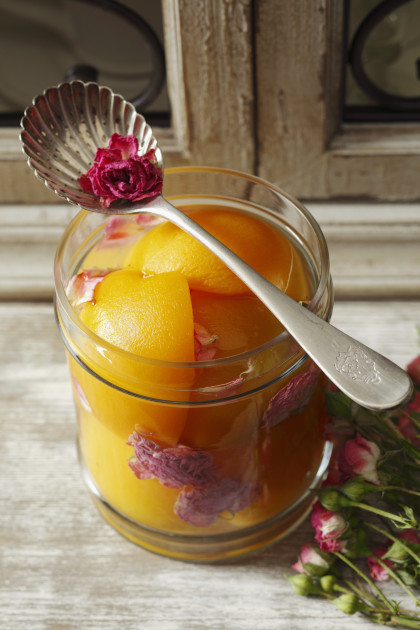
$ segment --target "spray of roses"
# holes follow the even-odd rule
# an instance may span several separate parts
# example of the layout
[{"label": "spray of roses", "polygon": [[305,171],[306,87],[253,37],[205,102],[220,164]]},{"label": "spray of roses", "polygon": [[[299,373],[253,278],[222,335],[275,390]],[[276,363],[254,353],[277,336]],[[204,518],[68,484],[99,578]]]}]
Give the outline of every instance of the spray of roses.
[{"label": "spray of roses", "polygon": [[385,413],[378,413],[359,407],[333,387],[326,392],[326,402],[330,420],[327,427],[327,437],[333,444],[333,456],[327,477],[323,485],[317,492],[317,499],[313,506],[311,520],[315,532],[314,540],[301,548],[298,560],[292,567],[296,574],[288,578],[297,594],[305,596],[316,595],[329,600],[346,614],[360,613],[378,624],[395,627],[420,628],[420,613],[403,608],[384,594],[381,583],[393,580],[410,599],[420,606],[418,591],[420,587],[420,355],[408,365],[407,370],[414,383],[415,392],[408,406]]}]

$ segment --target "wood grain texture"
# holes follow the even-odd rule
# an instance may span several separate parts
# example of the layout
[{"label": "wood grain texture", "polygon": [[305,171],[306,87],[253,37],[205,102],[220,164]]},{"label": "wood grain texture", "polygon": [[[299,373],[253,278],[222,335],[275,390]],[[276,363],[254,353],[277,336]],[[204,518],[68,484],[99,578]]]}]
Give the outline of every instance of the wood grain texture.
[{"label": "wood grain texture", "polygon": [[197,0],[193,4],[187,0],[179,0],[179,24],[183,55],[184,87],[190,131],[190,155],[195,164],[223,166],[254,173],[254,144],[254,105],[252,29],[252,2],[248,0],[237,1],[233,0]]},{"label": "wood grain texture", "polygon": [[300,196],[306,190],[314,168],[322,170],[325,159],[326,124],[325,107],[325,73],[324,69],[327,35],[325,15],[327,0],[306,3],[303,11],[301,3],[295,0],[288,2],[274,2],[267,0],[257,3],[255,52],[256,60],[258,159],[258,174]]},{"label": "wood grain texture", "polygon": [[404,124],[377,125],[366,123],[346,125],[342,122],[341,92],[343,83],[342,61],[344,32],[343,3],[332,0],[318,0],[305,4],[298,0],[261,0],[257,5],[255,32],[257,123],[257,173],[303,199],[338,199],[415,200],[420,198],[420,184],[417,175],[420,165],[420,124],[413,124],[407,129]]},{"label": "wood grain texture", "polygon": [[[122,538],[103,521],[93,506],[79,474],[75,444],[75,420],[62,344],[56,329],[51,304],[10,303],[0,305],[0,513],[0,625],[3,630],[98,630],[134,630],[281,630],[370,630],[373,626],[361,617],[349,617],[322,601],[299,598],[292,591],[284,576],[295,559],[299,546],[312,536],[310,525],[306,522],[290,537],[248,559],[225,565],[199,566],[166,559],[145,551]],[[410,303],[394,302],[337,303],[333,322],[403,365],[418,352],[416,327],[420,322],[420,305],[419,301]],[[394,597],[396,592],[390,587],[387,592]]]},{"label": "wood grain texture", "polygon": [[[307,206],[321,226],[328,242],[335,293],[338,298],[420,298],[420,204],[319,204],[312,203]],[[58,241],[67,224],[76,211],[68,205],[12,205],[0,206],[0,299],[34,300],[51,299],[53,292],[53,260]]]}]

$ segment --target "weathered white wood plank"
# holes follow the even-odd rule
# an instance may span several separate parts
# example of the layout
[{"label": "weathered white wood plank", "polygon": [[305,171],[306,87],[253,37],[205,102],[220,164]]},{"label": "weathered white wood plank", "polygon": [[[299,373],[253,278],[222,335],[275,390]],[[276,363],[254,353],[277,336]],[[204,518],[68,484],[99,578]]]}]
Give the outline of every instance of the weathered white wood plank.
[{"label": "weathered white wood plank", "polygon": [[[336,296],[340,298],[415,298],[420,297],[420,204],[318,204],[312,203],[307,206],[322,227],[329,246],[332,272]],[[53,292],[53,263],[56,247],[62,233],[75,211],[71,206],[64,205],[0,205],[0,299],[51,299]]]},{"label": "weathered white wood plank", "polygon": [[[284,577],[299,548],[312,534],[308,522],[300,527],[293,536],[250,558],[230,565],[200,566],[165,559],[140,549],[117,534],[100,518],[92,504],[79,474],[75,445],[75,422],[62,345],[54,323],[52,304],[6,303],[0,305],[0,623],[2,630],[98,630],[131,630],[136,627],[145,630],[281,630],[368,630],[373,626],[362,618],[347,617],[325,602],[300,598],[293,593]],[[333,322],[403,365],[418,352],[416,327],[420,322],[420,301],[412,302],[381,302],[337,303]]]},{"label": "weathered white wood plank", "polygon": [[344,125],[342,118],[342,90],[344,78],[342,63],[345,34],[344,3],[327,0],[306,3],[299,0],[260,0],[255,6],[256,109],[257,157],[257,174],[283,187],[302,199],[361,199],[391,201],[398,200],[411,201],[420,199],[420,188],[417,175],[420,164],[420,127],[417,123],[380,125],[365,123]]}]

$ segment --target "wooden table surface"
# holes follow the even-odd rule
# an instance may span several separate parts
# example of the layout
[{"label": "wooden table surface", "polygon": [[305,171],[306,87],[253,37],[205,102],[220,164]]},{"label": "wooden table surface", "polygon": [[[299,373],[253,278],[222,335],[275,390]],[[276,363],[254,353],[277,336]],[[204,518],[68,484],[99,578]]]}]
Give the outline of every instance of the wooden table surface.
[{"label": "wooden table surface", "polygon": [[[195,565],[159,557],[128,542],[103,521],[96,511],[80,476],[75,447],[76,425],[63,349],[55,325],[51,303],[3,302],[0,306],[0,581],[0,629],[5,630],[83,630],[87,629],[146,630],[280,630],[367,630],[375,626],[362,617],[348,617],[324,601],[297,597],[283,575],[289,573],[300,546],[312,537],[312,530],[307,521],[288,538],[249,558],[231,564]],[[333,323],[391,358],[403,366],[420,351],[416,326],[420,324],[420,301],[401,302],[340,302],[336,304]]]}]

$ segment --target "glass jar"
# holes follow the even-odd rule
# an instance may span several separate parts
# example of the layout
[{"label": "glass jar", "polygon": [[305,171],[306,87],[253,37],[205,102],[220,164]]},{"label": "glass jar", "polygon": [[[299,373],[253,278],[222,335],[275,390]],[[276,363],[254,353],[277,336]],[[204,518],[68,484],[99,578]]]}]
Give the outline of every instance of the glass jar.
[{"label": "glass jar", "polygon": [[[119,532],[141,546],[170,557],[199,562],[211,562],[244,555],[265,546],[290,532],[307,514],[314,497],[311,490],[319,485],[329,460],[330,448],[324,439],[323,375],[285,329],[263,343],[220,358],[206,358],[184,363],[153,359],[123,350],[99,337],[83,323],[75,301],[69,298],[69,287],[78,274],[100,267],[108,269],[123,266],[129,249],[146,225],[134,217],[111,217],[83,211],[77,215],[64,233],[56,254],[55,271],[57,320],[67,352],[78,422],[78,450],[83,477],[101,514]],[[331,315],[333,302],[327,246],[318,224],[302,205],[269,183],[250,175],[216,168],[189,167],[165,170],[163,195],[186,212],[196,209],[211,213],[216,207],[255,217],[279,231],[296,252],[308,292],[303,305],[327,321]],[[206,302],[208,311],[220,309],[225,320],[251,321],[256,316],[256,297],[245,297],[224,316],[222,307],[230,301],[212,294],[197,297]]]}]

